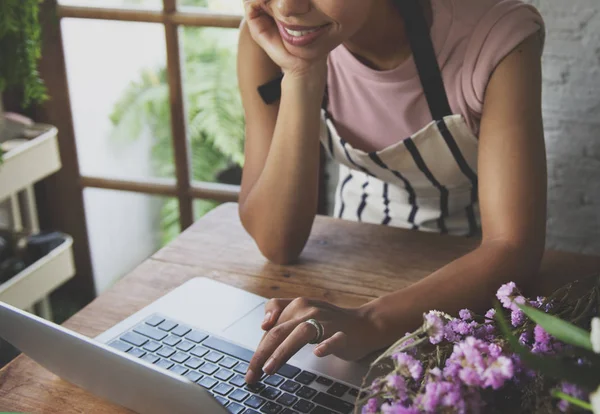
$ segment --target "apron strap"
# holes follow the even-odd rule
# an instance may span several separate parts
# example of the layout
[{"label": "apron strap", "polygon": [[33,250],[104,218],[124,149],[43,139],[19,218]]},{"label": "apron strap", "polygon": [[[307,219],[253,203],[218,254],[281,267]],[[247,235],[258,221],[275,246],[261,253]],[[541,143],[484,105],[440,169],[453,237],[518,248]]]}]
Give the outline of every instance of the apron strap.
[{"label": "apron strap", "polygon": [[395,3],[403,17],[407,35],[411,48],[414,59],[433,120],[439,120],[452,114],[445,88],[430,34],[430,30],[419,0],[396,0]]}]

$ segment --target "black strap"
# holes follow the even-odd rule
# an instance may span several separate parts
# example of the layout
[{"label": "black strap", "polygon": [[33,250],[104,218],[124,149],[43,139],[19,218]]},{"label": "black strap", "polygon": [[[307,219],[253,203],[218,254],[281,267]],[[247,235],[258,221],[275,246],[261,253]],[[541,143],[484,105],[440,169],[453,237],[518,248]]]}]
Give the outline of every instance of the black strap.
[{"label": "black strap", "polygon": [[395,3],[403,17],[407,35],[420,78],[424,93],[428,103],[433,120],[438,120],[452,114],[445,88],[430,34],[429,26],[426,21],[424,12],[419,0],[396,0]]},{"label": "black strap", "polygon": [[261,97],[266,104],[269,105],[279,100],[281,96],[281,83],[283,79],[283,73],[277,77],[269,82],[258,87],[258,91]]}]

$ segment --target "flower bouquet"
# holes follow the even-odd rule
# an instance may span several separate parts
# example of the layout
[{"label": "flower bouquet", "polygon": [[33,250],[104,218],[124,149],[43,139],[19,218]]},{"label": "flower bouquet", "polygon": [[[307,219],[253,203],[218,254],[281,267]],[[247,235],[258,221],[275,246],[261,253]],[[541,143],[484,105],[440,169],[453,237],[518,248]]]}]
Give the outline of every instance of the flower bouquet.
[{"label": "flower bouquet", "polygon": [[505,284],[497,291],[498,305],[482,316],[465,309],[456,318],[437,310],[425,313],[423,325],[414,332],[408,333],[379,357],[372,365],[387,372],[367,384],[363,384],[361,396],[357,404],[357,411],[366,414],[453,413],[519,413],[600,412],[600,346],[600,320],[597,316],[600,308],[600,277],[594,277],[594,287],[577,300],[572,298],[572,289],[576,282],[562,287],[549,297],[525,298],[514,283]]}]

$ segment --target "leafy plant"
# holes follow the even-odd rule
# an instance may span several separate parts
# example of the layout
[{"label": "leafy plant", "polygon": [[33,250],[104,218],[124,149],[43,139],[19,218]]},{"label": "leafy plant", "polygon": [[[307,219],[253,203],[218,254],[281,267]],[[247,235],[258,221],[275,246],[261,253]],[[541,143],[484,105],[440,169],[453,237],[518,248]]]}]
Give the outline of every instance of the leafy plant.
[{"label": "leafy plant", "polygon": [[1,0],[0,6],[0,94],[9,87],[18,86],[23,87],[23,106],[36,102],[41,102],[47,99],[47,93],[43,82],[40,77],[37,67],[38,61],[41,56],[41,28],[39,22],[39,5],[42,0]]},{"label": "leafy plant", "polygon": [[[183,28],[182,33],[183,51],[184,87],[192,179],[199,181],[216,182],[220,172],[234,166],[243,166],[244,116],[238,91],[235,67],[235,31],[209,28]],[[171,134],[168,81],[166,68],[144,69],[137,81],[131,83],[115,106],[111,117],[114,127],[113,138],[117,140],[137,140],[145,128],[149,128],[153,137],[152,156],[153,167],[159,177],[174,177],[175,173]],[[165,244],[179,233],[177,199],[168,199],[161,208],[161,238]],[[194,205],[195,214],[198,218],[219,204],[213,200],[197,200]],[[197,0],[195,6],[206,6],[205,0]],[[229,34],[233,37],[231,42],[223,41]]]}]

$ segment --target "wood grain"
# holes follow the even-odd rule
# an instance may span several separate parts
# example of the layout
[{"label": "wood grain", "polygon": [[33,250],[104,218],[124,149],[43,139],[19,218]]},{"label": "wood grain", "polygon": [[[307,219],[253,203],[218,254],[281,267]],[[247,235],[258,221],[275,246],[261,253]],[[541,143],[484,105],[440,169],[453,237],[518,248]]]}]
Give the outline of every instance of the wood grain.
[{"label": "wood grain", "polygon": [[[239,223],[236,204],[224,204],[196,223],[171,244],[158,252],[67,322],[65,326],[92,338],[193,277],[204,276],[247,290],[265,297],[290,297],[305,296],[328,300],[342,306],[358,306],[373,298],[413,283],[452,260],[475,248],[478,240],[416,232],[318,217],[310,239],[300,262],[293,266],[280,266],[267,263]],[[0,410],[40,413],[124,413],[128,411],[112,405],[66,383],[22,355],[0,372]],[[600,258],[560,252],[548,252],[537,280],[535,293],[544,294],[567,282],[600,270]]]}]

